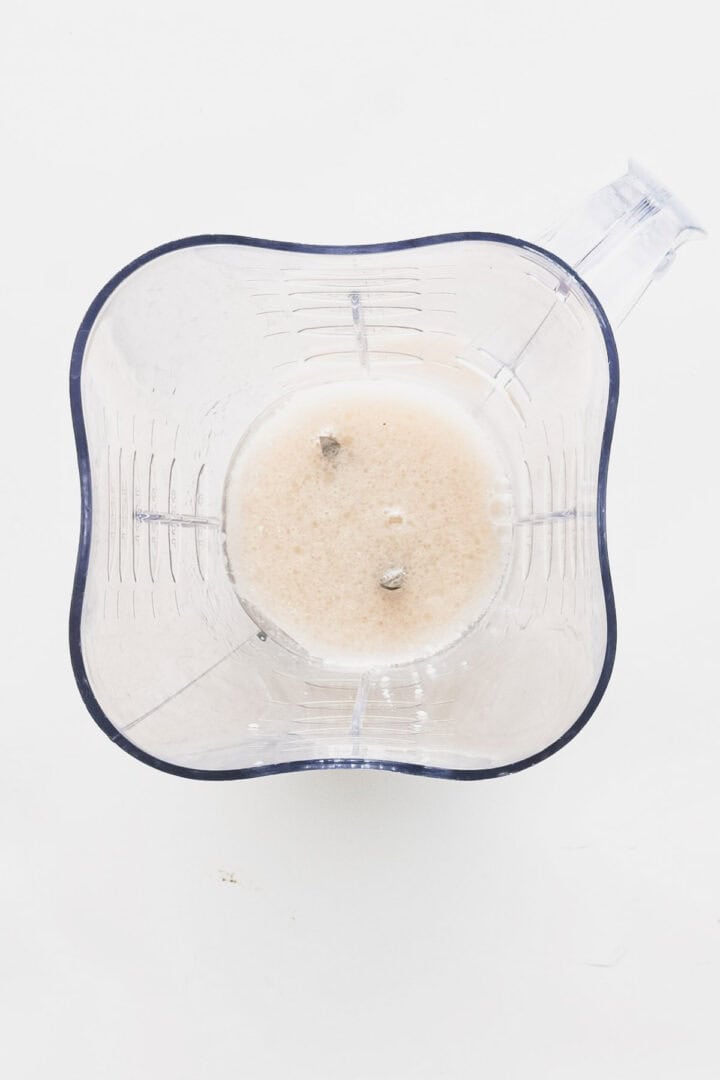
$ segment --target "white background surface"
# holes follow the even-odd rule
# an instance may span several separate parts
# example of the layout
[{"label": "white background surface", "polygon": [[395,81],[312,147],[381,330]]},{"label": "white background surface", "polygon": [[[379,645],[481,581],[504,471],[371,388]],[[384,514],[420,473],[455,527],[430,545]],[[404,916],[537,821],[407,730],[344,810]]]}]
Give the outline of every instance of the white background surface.
[{"label": "white background surface", "polygon": [[[710,3],[373,3],[5,2],[3,20],[3,256],[0,268],[3,469],[0,1006],[2,1072],[13,1080],[215,1080],[220,1077],[373,1080],[717,1078],[717,1020],[720,983],[719,754],[717,690],[718,506],[717,200],[719,191],[717,40]],[[675,189],[713,233],[709,241],[687,247],[620,330],[621,400],[610,474],[608,526],[619,619],[618,663],[606,697],[587,729],[563,752],[531,771],[490,783],[462,784],[378,774],[319,773],[215,785],[189,782],[152,771],[114,748],[89,719],[75,689],[66,649],[66,620],[77,538],[78,492],[66,387],[73,332],[97,289],[135,254],[183,234],[222,231],[310,242],[380,241],[456,229],[494,229],[532,238],[566,209],[622,172],[631,153]]]}]

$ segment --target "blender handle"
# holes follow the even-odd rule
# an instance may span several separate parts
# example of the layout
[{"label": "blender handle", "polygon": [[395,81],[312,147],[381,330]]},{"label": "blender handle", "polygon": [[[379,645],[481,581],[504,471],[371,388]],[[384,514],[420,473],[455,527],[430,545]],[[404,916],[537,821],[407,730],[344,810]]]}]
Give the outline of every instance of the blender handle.
[{"label": "blender handle", "polygon": [[678,247],[687,240],[704,236],[705,231],[677,199],[636,162],[630,161],[627,174],[593,194],[585,204],[539,238],[539,244],[557,255],[574,268],[599,299],[612,326],[618,326],[654,279],[662,275],[671,263]]}]

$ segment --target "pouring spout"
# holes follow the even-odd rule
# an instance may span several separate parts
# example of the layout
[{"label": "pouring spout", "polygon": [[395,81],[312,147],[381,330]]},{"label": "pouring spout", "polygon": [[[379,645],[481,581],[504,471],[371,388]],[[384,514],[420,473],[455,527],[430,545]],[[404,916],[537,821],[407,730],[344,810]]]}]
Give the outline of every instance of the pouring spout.
[{"label": "pouring spout", "polygon": [[626,174],[590,197],[586,203],[556,226],[543,234],[538,242],[573,267],[597,296],[613,326],[617,326],[631,310],[650,284],[667,270],[677,249],[687,240],[704,236],[705,231],[672,193],[636,162],[631,161]]}]

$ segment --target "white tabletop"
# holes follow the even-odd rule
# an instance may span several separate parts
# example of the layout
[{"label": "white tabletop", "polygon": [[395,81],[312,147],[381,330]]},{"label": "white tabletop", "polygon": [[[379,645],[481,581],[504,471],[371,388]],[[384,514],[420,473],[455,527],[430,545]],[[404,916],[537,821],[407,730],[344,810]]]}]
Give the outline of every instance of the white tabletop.
[{"label": "white tabletop", "polygon": [[621,399],[610,471],[608,529],[619,622],[618,662],[607,694],[585,732],[547,763],[507,779],[465,784],[374,773],[315,773],[220,784],[192,782],[153,771],[112,746],[86,713],[69,668],[65,626],[77,539],[79,501],[66,375],[74,330],[99,286],[135,255],[176,236],[216,231],[311,242],[371,242],[460,229],[488,229],[533,238],[569,207],[622,172],[631,153],[671,186],[718,235],[717,41],[706,0],[666,3],[375,3],[122,3],[10,4],[2,41],[4,223],[0,289],[4,376],[2,497],[4,506],[0,932],[0,1055],[12,1080],[216,1080],[230,1076],[253,1080],[464,1080],[471,1077],[690,1080],[716,1077],[720,939],[718,647],[718,456],[717,251],[714,240],[688,246],[619,330]]}]

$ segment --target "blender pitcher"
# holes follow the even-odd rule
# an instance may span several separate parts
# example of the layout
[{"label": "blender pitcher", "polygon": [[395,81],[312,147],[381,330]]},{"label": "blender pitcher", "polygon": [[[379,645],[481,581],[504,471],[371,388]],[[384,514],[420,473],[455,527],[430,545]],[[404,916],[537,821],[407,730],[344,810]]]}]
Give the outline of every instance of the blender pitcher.
[{"label": "blender pitcher", "polygon": [[[312,768],[375,768],[461,779],[487,778],[527,767],[557,750],[579,731],[597,707],[611,674],[617,630],[605,534],[605,488],[619,382],[613,330],[685,239],[702,231],[672,195],[635,165],[630,170],[541,239],[541,246],[495,233],[457,233],[383,244],[334,247],[275,242],[230,235],[195,236],[160,246],[122,269],[97,296],[80,326],[73,350],[70,389],[82,494],[81,534],[70,616],[70,650],[77,684],[91,715],[116,744],[147,764],[190,778],[225,779]],[[305,654],[254,617],[235,594],[223,548],[223,498],[231,461],[244,434],[274,402],[302,388],[356,377],[360,367],[374,378],[428,382],[464,400],[502,461],[508,554],[502,581],[482,617],[456,643],[436,655],[359,670]]]}]

